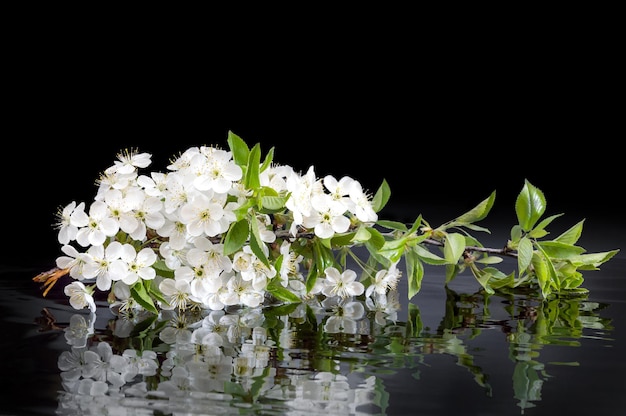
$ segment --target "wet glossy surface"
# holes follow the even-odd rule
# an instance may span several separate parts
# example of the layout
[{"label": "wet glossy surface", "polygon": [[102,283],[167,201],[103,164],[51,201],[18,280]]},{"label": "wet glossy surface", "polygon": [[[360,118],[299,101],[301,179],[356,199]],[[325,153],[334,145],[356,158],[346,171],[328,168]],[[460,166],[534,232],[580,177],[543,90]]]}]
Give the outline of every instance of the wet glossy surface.
[{"label": "wet glossy surface", "polygon": [[[421,292],[408,303],[401,287],[396,321],[377,325],[369,313],[359,321],[357,334],[334,334],[325,330],[329,317],[282,317],[277,327],[276,314],[265,314],[264,326],[269,327],[268,338],[283,336],[283,343],[273,347],[272,357],[261,372],[228,376],[230,389],[225,393],[205,386],[185,395],[108,397],[95,402],[91,396],[68,394],[62,382],[58,358],[72,350],[65,332],[75,314],[87,319],[90,315],[72,309],[58,286],[45,299],[31,278],[41,270],[1,270],[0,307],[2,315],[2,414],[26,415],[63,414],[98,414],[115,409],[116,414],[305,414],[474,415],[501,415],[586,414],[621,415],[626,408],[626,274],[626,260],[618,258],[604,264],[601,270],[587,272],[584,287],[591,291],[587,296],[543,301],[524,295],[494,295],[486,299],[469,276],[459,276],[446,290],[440,270],[434,269],[426,274]],[[112,337],[115,319],[102,299],[93,326],[95,334],[87,339],[88,348],[104,340],[121,351],[133,341]],[[333,383],[318,388],[329,373],[334,373]],[[264,383],[260,390],[251,388],[255,380]],[[157,342],[157,355],[167,345]],[[163,372],[159,382],[172,381]],[[126,388],[138,382],[137,378],[126,383]],[[241,391],[231,387],[238,383],[245,388]],[[291,341],[285,345],[284,334],[289,334]],[[256,391],[255,397],[242,393]],[[309,379],[306,388],[300,382]]]}]

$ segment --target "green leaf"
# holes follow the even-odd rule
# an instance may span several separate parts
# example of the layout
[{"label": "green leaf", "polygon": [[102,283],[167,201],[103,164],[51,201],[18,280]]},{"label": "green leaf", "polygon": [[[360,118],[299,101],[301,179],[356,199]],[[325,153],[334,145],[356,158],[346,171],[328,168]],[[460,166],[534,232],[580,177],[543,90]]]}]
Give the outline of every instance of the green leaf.
[{"label": "green leaf", "polygon": [[367,227],[362,226],[358,228],[351,241],[358,242],[363,242],[368,241],[371,237],[372,235]]},{"label": "green leaf", "polygon": [[531,240],[525,237],[523,237],[519,242],[517,250],[518,254],[517,262],[518,264],[518,270],[521,272],[527,269],[531,263],[534,249],[533,244]]},{"label": "green leaf", "polygon": [[526,235],[530,238],[537,239],[538,239],[542,238],[549,234],[545,229],[540,229],[536,228],[532,230]]},{"label": "green leaf", "polygon": [[330,248],[325,246],[322,240],[317,240],[314,245],[315,259],[316,266],[318,267],[320,274],[323,274],[326,268],[331,267],[335,267],[335,263],[334,259],[333,252]]},{"label": "green leaf", "polygon": [[534,186],[527,180],[525,180],[525,184],[516,201],[515,208],[518,221],[519,224],[522,229],[527,232],[533,229],[534,226],[545,211],[546,207],[546,201],[543,192]]},{"label": "green leaf", "polygon": [[548,234],[548,233],[545,229],[549,224],[553,222],[553,220],[563,215],[564,214],[557,214],[549,217],[543,220],[535,227],[533,229],[529,234],[529,237],[534,238],[540,238]]},{"label": "green leaf", "polygon": [[273,159],[274,151],[275,147],[272,147],[267,154],[261,166],[260,171],[261,172],[265,171],[267,168],[271,167],[271,166]]},{"label": "green leaf", "polygon": [[511,240],[513,243],[517,242],[521,239],[523,235],[523,231],[519,225],[514,225],[511,229]]},{"label": "green leaf", "polygon": [[514,271],[507,275],[496,269],[489,267],[487,267],[483,270],[492,275],[488,282],[490,287],[494,289],[497,289],[505,287],[513,287],[515,282],[514,281],[515,273]]},{"label": "green leaf", "polygon": [[162,259],[158,259],[152,266],[157,272],[157,274],[163,277],[170,278],[174,278],[174,271],[169,268],[165,263],[166,262]]},{"label": "green leaf", "polygon": [[420,258],[424,263],[431,265],[443,265],[447,263],[446,259],[443,258],[431,252],[425,248],[420,245],[415,246],[410,249],[415,252]]},{"label": "green leaf", "polygon": [[236,220],[239,221],[246,218],[250,209],[251,208],[256,205],[256,200],[253,198],[249,198],[240,206],[234,210],[234,212],[236,216]]},{"label": "green leaf", "polygon": [[390,197],[391,193],[390,188],[386,180],[383,180],[379,188],[375,194],[372,200],[372,207],[375,212],[380,212],[384,207],[387,203]]},{"label": "green leaf", "polygon": [[581,247],[569,244],[562,243],[557,241],[546,241],[544,242],[538,242],[538,244],[542,249],[546,256],[552,259],[566,259],[575,256],[579,255],[585,252],[585,249]]},{"label": "green leaf", "polygon": [[[462,226],[474,231],[485,232],[491,235],[491,231],[489,229],[479,226],[475,224],[459,222],[453,222],[454,226]],[[451,228],[449,225],[446,229]]]},{"label": "green leaf", "polygon": [[256,190],[260,188],[260,157],[261,155],[260,144],[257,143],[252,149],[249,154],[248,158],[247,167],[245,174],[244,185],[248,189]]},{"label": "green leaf", "polygon": [[306,284],[305,284],[308,294],[312,290],[320,273],[317,267],[309,267],[309,272],[306,279]]},{"label": "green leaf", "polygon": [[163,295],[156,285],[154,285],[150,284],[147,290],[151,298],[157,301],[162,303],[164,305],[169,305],[168,301]]},{"label": "green leaf", "polygon": [[392,262],[396,262],[396,261],[400,260],[405,251],[406,244],[402,244],[402,245],[392,248],[383,247],[376,253],[388,259]]},{"label": "green leaf", "polygon": [[233,155],[233,159],[237,165],[241,167],[245,167],[248,161],[248,157],[249,151],[248,145],[237,135],[231,131],[229,131],[227,140],[230,149]]},{"label": "green leaf", "polygon": [[502,262],[504,260],[500,257],[496,256],[489,256],[485,257],[482,257],[476,260],[476,263],[485,264],[498,264]]},{"label": "green leaf", "polygon": [[422,215],[420,214],[413,224],[411,228],[408,232],[408,234],[414,233],[418,230],[422,223]]},{"label": "green leaf", "polygon": [[404,223],[394,221],[384,220],[380,220],[375,223],[378,225],[388,229],[395,230],[404,231],[408,231],[408,229]]},{"label": "green leaf", "polygon": [[412,299],[420,290],[423,277],[424,273],[424,267],[421,262],[419,256],[413,251],[411,250],[406,253],[405,257],[405,261],[408,277],[408,299]]},{"label": "green leaf", "polygon": [[378,250],[384,246],[385,240],[384,236],[376,229],[372,227],[368,227],[367,229],[370,235],[370,237],[367,241],[367,242],[370,246],[371,247],[377,250]]},{"label": "green leaf", "polygon": [[489,197],[484,200],[471,210],[460,216],[455,219],[456,222],[467,223],[471,223],[479,221],[485,218],[488,214],[492,208],[495,201],[496,193],[494,190]]},{"label": "green leaf", "polygon": [[568,244],[575,244],[579,239],[582,233],[583,225],[585,220],[583,219],[569,229],[564,232],[555,239],[555,241]]},{"label": "green leaf", "polygon": [[158,312],[157,308],[156,308],[152,299],[148,293],[143,285],[143,281],[138,281],[130,288],[131,296],[135,301],[145,309],[150,312],[157,314]]},{"label": "green leaf", "polygon": [[575,256],[568,258],[567,261],[574,265],[582,270],[594,270],[617,254],[621,250],[617,249],[610,251],[606,252],[592,253]]},{"label": "green leaf", "polygon": [[233,254],[241,249],[248,239],[249,233],[249,222],[247,219],[243,219],[231,224],[231,225],[225,237],[224,246],[224,254],[228,256],[229,255]]},{"label": "green leaf", "polygon": [[533,266],[533,270],[538,283],[541,289],[542,294],[544,299],[551,293],[550,286],[550,274],[548,270],[548,265],[544,258],[539,253],[534,253],[531,262]]},{"label": "green leaf", "polygon": [[262,207],[264,213],[268,211],[272,212],[276,212],[281,211],[285,208],[285,204],[289,198],[289,195],[285,196],[264,196],[260,198],[260,203]]},{"label": "green leaf", "polygon": [[448,263],[453,264],[458,262],[462,255],[465,249],[465,240],[464,236],[458,233],[448,233],[445,240],[444,245],[444,257]]},{"label": "green leaf", "polygon": [[298,303],[302,301],[299,297],[290,291],[286,288],[279,284],[272,284],[267,287],[269,293],[270,293],[279,300],[284,302],[293,303]]},{"label": "green leaf", "polygon": [[451,264],[447,263],[446,265],[445,263],[445,281],[446,285],[453,281],[460,272],[461,270],[458,264]]},{"label": "green leaf", "polygon": [[541,255],[537,255],[537,252],[533,257],[532,265],[536,267],[536,257],[540,261],[545,269],[546,274],[545,275],[546,281],[539,282],[541,283],[542,296],[543,295],[545,299],[551,292],[553,287],[556,291],[560,291],[560,280],[558,279],[558,275],[551,259],[542,249],[541,245],[537,245],[537,249],[541,252]]},{"label": "green leaf", "polygon": [[350,232],[348,233],[336,234],[330,239],[331,247],[343,247],[348,246],[352,244],[356,234],[355,232]]},{"label": "green leaf", "polygon": [[584,280],[581,273],[576,270],[576,267],[570,264],[566,264],[558,268],[559,273],[561,290],[570,290],[578,288],[582,284]]},{"label": "green leaf", "polygon": [[475,278],[488,294],[494,294],[495,292],[493,288],[489,285],[489,281],[493,278],[497,278],[490,273],[490,268],[479,269],[478,267],[470,267],[471,270]]},{"label": "green leaf", "polygon": [[271,267],[268,259],[263,249],[265,243],[261,240],[257,219],[253,219],[249,221],[250,227],[250,238],[249,242],[251,250],[256,256],[265,266],[269,268]]}]

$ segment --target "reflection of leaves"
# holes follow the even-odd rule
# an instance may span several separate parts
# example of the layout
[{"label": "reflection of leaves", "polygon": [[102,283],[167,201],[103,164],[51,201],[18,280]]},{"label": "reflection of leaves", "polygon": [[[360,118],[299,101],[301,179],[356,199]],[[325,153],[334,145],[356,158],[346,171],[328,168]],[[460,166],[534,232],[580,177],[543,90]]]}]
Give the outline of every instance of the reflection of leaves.
[{"label": "reflection of leaves", "polygon": [[423,322],[422,324],[420,309],[416,305],[409,303],[409,307],[407,325],[406,327],[407,331],[407,337],[412,338],[418,337],[421,333],[423,328]]},{"label": "reflection of leaves", "polygon": [[543,366],[539,363],[530,361],[531,362],[518,361],[515,366],[513,377],[513,381],[514,397],[519,400],[518,406],[524,409],[536,406],[531,402],[541,401],[541,392],[543,384],[543,380],[541,379],[537,370],[542,370]]},{"label": "reflection of leaves", "polygon": [[492,388],[488,382],[487,383],[488,377],[484,372],[481,367],[474,364],[474,359],[472,355],[466,353],[460,355],[457,364],[467,369],[470,373],[474,375],[474,379],[477,384],[485,389],[487,395],[490,397],[492,396]]}]

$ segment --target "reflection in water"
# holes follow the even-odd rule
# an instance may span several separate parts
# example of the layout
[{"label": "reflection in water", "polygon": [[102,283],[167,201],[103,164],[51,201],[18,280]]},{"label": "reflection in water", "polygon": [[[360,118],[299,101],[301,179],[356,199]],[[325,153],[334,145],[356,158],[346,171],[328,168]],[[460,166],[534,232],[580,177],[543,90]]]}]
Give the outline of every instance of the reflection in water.
[{"label": "reflection in water", "polygon": [[[57,357],[64,391],[60,394],[57,413],[62,415],[117,414],[239,414],[265,412],[273,414],[385,414],[390,398],[380,374],[392,374],[401,368],[414,368],[416,378],[427,354],[446,354],[457,358],[457,364],[466,369],[487,395],[493,395],[488,375],[479,367],[465,341],[479,337],[487,329],[500,329],[509,347],[509,358],[514,364],[512,390],[521,412],[540,403],[543,384],[550,380],[540,356],[541,348],[551,345],[578,347],[584,329],[611,331],[611,322],[597,315],[604,305],[587,301],[585,296],[542,300],[529,294],[459,294],[447,288],[445,314],[434,332],[423,327],[418,305],[409,303],[406,323],[397,321],[397,294],[393,292],[381,303],[350,301],[339,303],[313,301],[297,305],[212,311],[195,310],[187,312],[163,311],[158,315],[143,312],[118,314],[101,332],[94,329],[95,315],[74,314],[65,328],[60,328],[48,311],[41,323],[47,330],[63,330],[69,349]],[[491,311],[496,298],[499,312],[506,311],[504,316],[493,317]],[[559,365],[578,365],[574,362],[550,362]]]}]

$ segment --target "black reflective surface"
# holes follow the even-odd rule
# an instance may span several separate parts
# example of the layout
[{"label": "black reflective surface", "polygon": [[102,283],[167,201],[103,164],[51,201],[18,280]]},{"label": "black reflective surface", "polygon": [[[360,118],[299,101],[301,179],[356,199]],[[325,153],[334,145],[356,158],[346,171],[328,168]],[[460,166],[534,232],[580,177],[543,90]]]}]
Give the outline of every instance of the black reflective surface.
[{"label": "black reflective surface", "polygon": [[[84,311],[75,311],[68,304],[60,285],[44,299],[37,284],[30,279],[41,270],[24,268],[4,268],[1,273],[0,304],[2,327],[2,415],[101,414],[106,411],[116,414],[272,414],[334,414],[441,415],[591,414],[620,415],[626,408],[625,384],[626,364],[626,260],[619,256],[604,265],[601,270],[587,272],[584,286],[591,291],[587,296],[541,301],[525,294],[484,296],[470,276],[461,275],[446,288],[442,272],[436,268],[427,271],[421,292],[409,302],[405,298],[405,287],[399,287],[399,307],[396,321],[375,325],[371,314],[363,318],[358,334],[331,334],[324,330],[325,318],[320,318],[314,332],[305,318],[283,318],[284,323],[291,328],[292,343],[276,350],[280,358],[266,365],[275,369],[266,389],[253,400],[247,401],[240,396],[189,396],[183,401],[109,399],[106,403],[84,402],[85,397],[66,395],[58,364],[60,355],[72,349],[65,334],[73,315],[90,316]],[[348,396],[319,396],[304,410],[297,400],[297,388],[292,377],[325,373],[329,369],[343,380]],[[116,319],[101,299],[88,346],[106,339],[114,345],[111,329]],[[357,391],[365,394],[361,405],[345,406],[347,397],[354,397]],[[282,382],[282,394],[275,395]],[[276,329],[276,323],[263,325]]]}]

